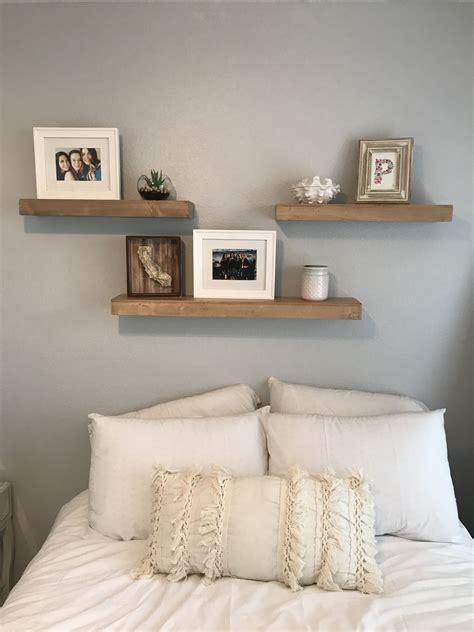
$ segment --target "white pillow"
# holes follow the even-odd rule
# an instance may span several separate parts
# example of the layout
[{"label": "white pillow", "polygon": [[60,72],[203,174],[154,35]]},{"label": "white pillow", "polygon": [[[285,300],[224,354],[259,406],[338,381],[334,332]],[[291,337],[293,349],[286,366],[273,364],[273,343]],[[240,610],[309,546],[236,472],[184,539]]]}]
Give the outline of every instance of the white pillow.
[{"label": "white pillow", "polygon": [[257,413],[232,417],[188,418],[145,420],[89,415],[92,420],[89,514],[90,525],[104,535],[117,539],[143,539],[148,537],[150,524],[151,488],[152,467],[157,464],[172,468],[181,468],[196,465],[207,467],[220,462],[234,475],[261,475],[266,473],[268,462],[264,432]]},{"label": "white pillow", "polygon": [[311,471],[322,471],[327,467],[333,468],[337,476],[345,476],[348,470],[362,470],[369,480],[375,500],[376,512],[376,535],[391,534],[417,540],[456,542],[460,537],[456,502],[449,468],[443,418],[444,410],[366,417],[335,417],[312,415],[263,414],[269,454],[269,474],[282,475],[295,464]]},{"label": "white pillow", "polygon": [[[161,403],[150,407],[117,415],[116,417],[123,418],[152,419],[182,417],[199,417],[243,414],[254,411],[260,403],[259,397],[248,385],[238,384],[196,395]],[[264,407],[257,410],[266,412],[268,407]],[[90,423],[88,429],[90,436],[92,431]],[[92,413],[97,417],[102,415]]]},{"label": "white pillow", "polygon": [[254,411],[260,402],[258,395],[248,386],[244,384],[237,384],[200,394],[162,403],[146,408],[122,414],[121,417],[144,419],[152,419],[178,417],[198,417],[232,415],[238,415]]},{"label": "white pillow", "polygon": [[375,393],[353,390],[335,389],[286,383],[281,381],[274,377],[270,377],[268,381],[270,396],[271,411],[276,413],[311,414],[346,416],[379,415],[403,412],[417,412],[429,410],[423,403],[405,396]]},{"label": "white pillow", "polygon": [[154,494],[151,538],[147,554],[140,565],[132,572],[132,577],[150,577],[155,573],[167,573],[169,581],[178,581],[193,573],[203,573],[206,583],[228,576],[266,581],[279,581],[298,591],[302,585],[316,584],[325,590],[355,589],[365,592],[382,592],[382,577],[374,558],[373,502],[366,483],[357,475],[347,479],[338,479],[328,474],[317,479],[308,477],[295,467],[287,480],[270,476],[246,478],[233,478],[220,468],[207,475],[198,470],[175,472],[158,468],[154,476]]}]

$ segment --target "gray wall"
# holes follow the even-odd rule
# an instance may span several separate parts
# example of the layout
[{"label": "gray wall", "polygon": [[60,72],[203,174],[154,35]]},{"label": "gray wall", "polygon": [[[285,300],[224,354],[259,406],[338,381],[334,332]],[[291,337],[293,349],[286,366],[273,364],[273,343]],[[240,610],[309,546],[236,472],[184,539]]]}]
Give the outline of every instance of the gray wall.
[{"label": "gray wall", "polygon": [[[1,453],[6,478],[13,480],[17,502],[18,572],[44,539],[61,504],[87,486],[89,453],[85,416],[92,411],[114,413],[240,381],[249,383],[265,400],[268,375],[306,383],[410,394],[432,407],[445,407],[452,469],[463,520],[472,522],[468,503],[472,409],[471,301],[472,141],[472,6],[465,4],[267,4],[197,4],[22,4],[2,7],[2,89],[3,351],[4,384]],[[125,241],[126,234],[181,234],[186,244],[186,291],[192,293],[192,229],[197,228],[276,229],[278,234],[277,295],[298,295],[301,264],[312,262],[330,265],[332,294],[355,296],[365,304],[362,322],[323,322],[117,318],[110,315],[110,298],[126,290]],[[152,167],[167,169],[181,198],[195,201],[197,212],[194,221],[122,219],[25,218],[18,216],[18,198],[35,196],[32,126],[118,126],[122,137],[124,198],[135,198],[137,175]],[[290,185],[305,175],[332,175],[350,201],[355,196],[359,138],[414,135],[413,202],[454,203],[455,219],[451,225],[275,223],[273,204],[291,200]]]}]

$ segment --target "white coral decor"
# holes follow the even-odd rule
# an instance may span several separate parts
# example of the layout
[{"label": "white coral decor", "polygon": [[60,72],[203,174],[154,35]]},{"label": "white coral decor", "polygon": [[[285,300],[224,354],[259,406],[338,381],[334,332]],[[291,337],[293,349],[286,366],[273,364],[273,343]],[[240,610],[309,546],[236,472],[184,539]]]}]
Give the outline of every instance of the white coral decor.
[{"label": "white coral decor", "polygon": [[336,194],[340,192],[340,185],[334,184],[331,178],[325,178],[321,179],[318,175],[312,178],[305,178],[292,187],[292,189],[299,203],[304,204],[322,204],[327,203],[333,199]]}]

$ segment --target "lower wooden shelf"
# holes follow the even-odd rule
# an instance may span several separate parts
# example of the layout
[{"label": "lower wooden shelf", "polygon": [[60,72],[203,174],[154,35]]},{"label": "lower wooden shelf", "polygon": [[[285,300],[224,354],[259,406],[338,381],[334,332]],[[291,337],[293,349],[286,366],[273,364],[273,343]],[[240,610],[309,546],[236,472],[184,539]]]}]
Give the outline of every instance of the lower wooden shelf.
[{"label": "lower wooden shelf", "polygon": [[197,317],[212,318],[253,318],[288,319],[345,320],[361,320],[362,304],[354,298],[329,298],[325,301],[319,302],[306,301],[300,298],[278,298],[274,300],[203,299],[191,297],[172,298],[166,299],[144,298],[131,298],[124,294],[111,299],[111,314],[121,316]]}]

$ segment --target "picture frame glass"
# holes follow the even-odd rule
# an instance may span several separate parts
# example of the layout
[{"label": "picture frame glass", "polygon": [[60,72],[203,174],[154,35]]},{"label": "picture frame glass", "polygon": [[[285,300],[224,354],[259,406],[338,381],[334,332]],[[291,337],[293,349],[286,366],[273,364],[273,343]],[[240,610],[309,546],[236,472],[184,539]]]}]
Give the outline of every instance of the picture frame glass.
[{"label": "picture frame glass", "polygon": [[261,291],[265,290],[266,278],[267,240],[254,239],[247,240],[235,239],[220,239],[204,239],[202,246],[202,289],[207,290],[234,290]]},{"label": "picture frame glass", "polygon": [[[47,189],[51,192],[61,192],[66,190],[77,193],[84,191],[88,193],[92,191],[106,191],[111,188],[110,177],[110,163],[109,159],[110,145],[108,138],[61,138],[50,137],[44,139],[44,152],[46,183]],[[72,168],[77,180],[67,177],[67,173],[72,174]]]},{"label": "picture frame glass", "polygon": [[400,188],[400,150],[389,148],[387,149],[369,149],[368,190],[373,191],[398,191]]}]

